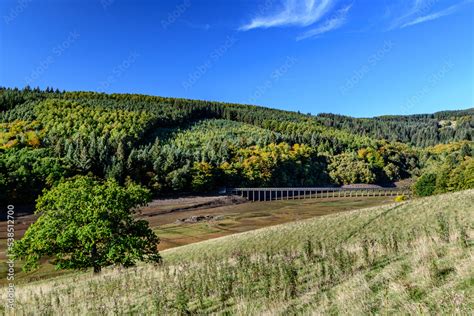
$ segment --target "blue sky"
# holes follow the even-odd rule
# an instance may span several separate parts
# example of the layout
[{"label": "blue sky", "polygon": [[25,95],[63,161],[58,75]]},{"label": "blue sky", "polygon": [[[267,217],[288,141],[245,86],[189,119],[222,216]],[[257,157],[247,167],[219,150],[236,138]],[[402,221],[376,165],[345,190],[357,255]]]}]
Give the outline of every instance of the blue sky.
[{"label": "blue sky", "polygon": [[169,0],[165,1],[139,0],[1,0],[0,5],[0,86],[51,86],[67,90],[86,90],[110,92],[124,92],[255,104],[308,113],[329,112],[357,116],[422,113],[448,109],[474,107],[474,0],[264,0],[260,1],[214,0]]}]

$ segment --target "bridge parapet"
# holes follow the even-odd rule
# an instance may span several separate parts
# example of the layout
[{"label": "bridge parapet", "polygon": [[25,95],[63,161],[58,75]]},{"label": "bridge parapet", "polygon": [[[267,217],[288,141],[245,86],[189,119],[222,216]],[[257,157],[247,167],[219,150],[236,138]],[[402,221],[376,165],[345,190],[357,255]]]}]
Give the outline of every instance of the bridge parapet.
[{"label": "bridge parapet", "polygon": [[240,196],[252,201],[270,201],[274,200],[307,199],[334,198],[367,197],[392,197],[400,195],[411,196],[411,190],[399,188],[375,188],[371,187],[363,188],[364,187],[354,188],[328,187],[320,187],[316,188],[312,187],[286,188],[268,188],[231,188],[227,189],[227,194]]}]

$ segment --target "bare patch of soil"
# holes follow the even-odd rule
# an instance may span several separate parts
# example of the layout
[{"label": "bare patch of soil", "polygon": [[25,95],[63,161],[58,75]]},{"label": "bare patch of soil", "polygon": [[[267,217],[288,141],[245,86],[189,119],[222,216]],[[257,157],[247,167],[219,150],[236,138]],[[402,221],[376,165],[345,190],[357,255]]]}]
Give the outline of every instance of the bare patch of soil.
[{"label": "bare patch of soil", "polygon": [[224,217],[223,216],[203,215],[199,215],[195,216],[192,216],[187,218],[179,219],[175,222],[176,224],[191,223],[208,222],[220,220]]}]

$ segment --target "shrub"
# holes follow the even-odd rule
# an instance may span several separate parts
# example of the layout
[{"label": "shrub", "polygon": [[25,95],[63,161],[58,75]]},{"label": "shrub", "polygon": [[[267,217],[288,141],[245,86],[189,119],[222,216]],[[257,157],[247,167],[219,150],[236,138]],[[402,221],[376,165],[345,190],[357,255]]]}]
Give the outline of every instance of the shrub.
[{"label": "shrub", "polygon": [[419,196],[428,196],[432,195],[435,191],[436,187],[436,174],[430,173],[426,173],[419,177],[414,186],[414,193]]},{"label": "shrub", "polygon": [[405,195],[399,195],[395,197],[395,202],[402,202],[408,199],[407,198]]}]

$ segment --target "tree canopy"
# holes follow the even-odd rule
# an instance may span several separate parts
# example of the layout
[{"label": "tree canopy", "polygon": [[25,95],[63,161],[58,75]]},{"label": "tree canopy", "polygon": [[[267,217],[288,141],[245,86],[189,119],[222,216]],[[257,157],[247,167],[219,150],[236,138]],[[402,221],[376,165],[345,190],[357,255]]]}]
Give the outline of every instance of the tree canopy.
[{"label": "tree canopy", "polygon": [[[419,176],[429,169],[446,146],[466,151],[466,156],[472,157],[472,141],[474,110],[448,111],[425,115],[393,116],[360,119],[331,114],[309,115],[257,106],[132,94],[109,94],[89,92],[62,92],[49,88],[45,91],[28,88],[22,89],[0,88],[0,201],[34,201],[43,188],[50,188],[61,180],[72,176],[91,174],[101,179],[114,179],[122,185],[129,179],[146,187],[155,195],[164,195],[176,192],[195,192],[212,191],[221,186],[263,185],[268,186],[311,186],[362,183],[384,184]],[[463,160],[455,160],[459,165]]]},{"label": "tree canopy", "polygon": [[38,199],[36,212],[39,216],[38,220],[30,226],[21,240],[15,242],[12,251],[13,255],[19,259],[25,259],[24,269],[29,270],[37,267],[39,260],[43,258],[51,258],[56,267],[62,269],[82,269],[93,268],[97,273],[102,267],[115,264],[126,266],[132,266],[138,261],[160,262],[160,256],[157,250],[158,238],[148,226],[148,222],[144,220],[136,220],[133,216],[135,207],[146,204],[150,197],[149,191],[136,184],[130,184],[123,186],[112,180],[103,182],[87,176],[79,176],[69,180],[62,182],[47,192]]}]

